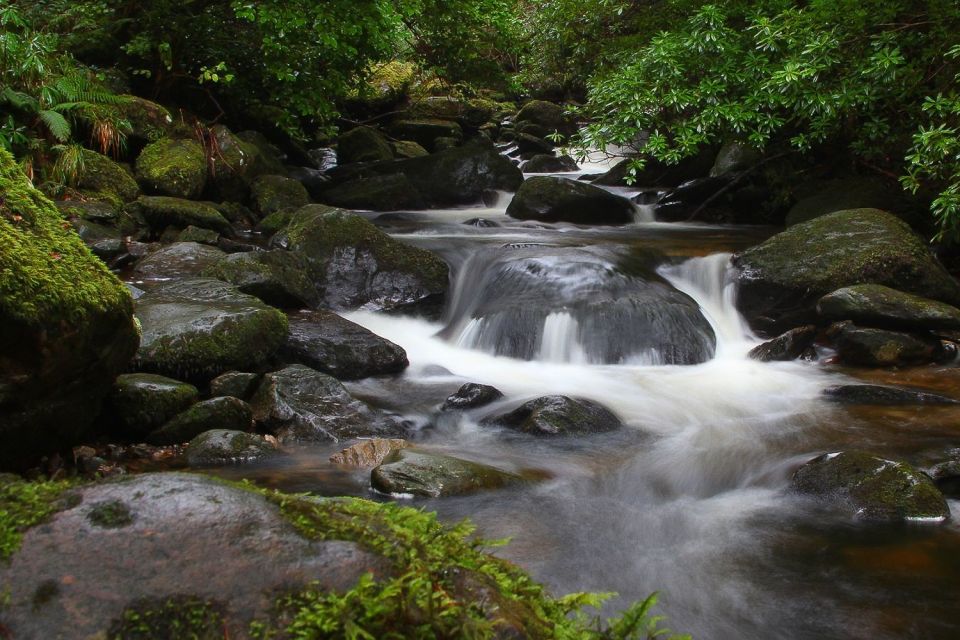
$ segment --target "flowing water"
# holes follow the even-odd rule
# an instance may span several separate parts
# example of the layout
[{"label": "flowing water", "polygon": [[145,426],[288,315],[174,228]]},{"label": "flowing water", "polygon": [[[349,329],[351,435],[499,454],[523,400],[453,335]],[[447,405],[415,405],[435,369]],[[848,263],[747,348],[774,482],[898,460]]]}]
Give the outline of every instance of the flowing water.
[{"label": "flowing water", "polygon": [[[891,526],[859,523],[789,492],[789,477],[799,464],[825,451],[857,447],[924,465],[960,444],[960,410],[953,408],[844,408],[822,402],[820,390],[855,374],[818,363],[758,363],[745,356],[758,342],[736,311],[729,253],[760,241],[773,230],[656,223],[642,207],[633,226],[590,229],[515,221],[504,216],[508,197],[486,207],[369,216],[398,239],[439,252],[453,267],[453,285],[444,318],[436,321],[367,312],[350,313],[347,317],[406,348],[411,365],[401,377],[368,379],[347,385],[352,393],[376,405],[404,414],[419,424],[418,445],[511,470],[537,470],[548,479],[530,486],[463,497],[410,501],[453,521],[469,516],[485,538],[513,538],[497,553],[523,566],[558,593],[587,590],[618,591],[606,614],[658,589],[671,626],[699,638],[960,638],[960,528],[955,522]],[[606,405],[622,418],[627,428],[598,436],[546,440],[478,427],[479,418],[538,396],[557,394],[588,398]],[[368,472],[348,472],[327,464],[327,456],[341,445],[307,447],[278,463],[224,471],[290,490],[370,496]],[[438,415],[437,407],[466,381],[495,385],[506,397],[495,405],[466,414]],[[875,372],[877,382],[919,385],[956,395],[957,369],[934,368],[908,373]],[[500,226],[462,224],[478,217]]]}]

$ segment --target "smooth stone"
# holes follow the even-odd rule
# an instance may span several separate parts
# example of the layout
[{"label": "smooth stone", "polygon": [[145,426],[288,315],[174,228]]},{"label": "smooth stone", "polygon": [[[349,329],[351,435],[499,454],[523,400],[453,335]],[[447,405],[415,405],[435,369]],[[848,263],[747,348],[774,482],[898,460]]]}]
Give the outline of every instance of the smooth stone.
[{"label": "smooth stone", "polygon": [[191,440],[185,452],[186,459],[190,467],[200,467],[225,465],[251,462],[280,453],[275,446],[260,435],[236,430],[216,429],[202,433]]},{"label": "smooth stone", "polygon": [[485,418],[481,422],[481,426],[499,426],[536,436],[584,435],[613,431],[622,427],[622,422],[613,412],[598,403],[584,399],[575,399],[565,396],[544,396],[527,402],[510,412]]},{"label": "smooth stone", "polygon": [[449,456],[408,449],[403,449],[395,452],[371,472],[371,485],[378,491],[389,494],[405,494],[434,498],[475,493],[480,491],[497,489],[523,482],[521,477],[489,466]]},{"label": "smooth stone", "polygon": [[447,397],[441,408],[441,411],[461,410],[467,410],[485,406],[503,397],[503,393],[493,386],[474,383],[468,383],[463,385],[453,394]]},{"label": "smooth stone", "polygon": [[932,300],[877,284],[864,284],[839,289],[821,298],[817,304],[818,314],[828,321],[850,320],[859,325],[881,328],[915,330],[960,330],[960,309],[945,303]]},{"label": "smooth stone", "polygon": [[137,277],[152,279],[168,279],[198,276],[225,258],[226,254],[218,248],[194,242],[176,242],[150,253],[135,265],[133,272]]},{"label": "smooth stone", "polygon": [[561,221],[582,224],[608,225],[627,224],[634,220],[634,205],[627,199],[586,183],[559,177],[545,176],[535,176],[525,181],[517,191],[507,208],[507,215],[516,219],[549,222]]},{"label": "smooth stone", "polygon": [[216,377],[210,383],[210,395],[215,397],[224,396],[229,396],[241,399],[246,401],[251,396],[260,380],[260,375],[253,373],[231,371]]},{"label": "smooth stone", "polygon": [[253,427],[253,415],[251,407],[244,401],[235,397],[223,396],[196,403],[147,436],[146,441],[150,444],[158,446],[174,445],[190,441],[202,433],[215,430],[247,431]]},{"label": "smooth stone", "polygon": [[754,348],[749,352],[748,357],[763,362],[795,360],[803,356],[812,348],[818,332],[816,325],[806,325],[788,331],[781,335]]}]

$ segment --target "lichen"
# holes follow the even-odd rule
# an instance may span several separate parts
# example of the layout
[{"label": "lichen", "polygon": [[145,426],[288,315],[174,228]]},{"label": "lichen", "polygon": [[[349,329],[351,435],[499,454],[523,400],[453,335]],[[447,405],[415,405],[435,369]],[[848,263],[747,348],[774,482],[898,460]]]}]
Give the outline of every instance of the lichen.
[{"label": "lichen", "polygon": [[94,505],[87,514],[87,520],[99,527],[106,529],[121,529],[129,525],[133,524],[134,516],[128,505],[120,500],[108,500],[105,502],[101,502]]}]

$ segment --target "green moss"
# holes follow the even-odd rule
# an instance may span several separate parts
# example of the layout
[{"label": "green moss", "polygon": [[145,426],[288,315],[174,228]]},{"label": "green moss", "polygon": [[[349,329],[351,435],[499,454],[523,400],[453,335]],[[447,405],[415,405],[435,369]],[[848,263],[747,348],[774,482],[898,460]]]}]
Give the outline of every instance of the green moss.
[{"label": "green moss", "polygon": [[208,169],[206,154],[202,146],[194,140],[172,139],[161,139],[146,146],[136,161],[136,171],[138,179],[150,190],[165,195],[187,198],[198,198],[205,187]]},{"label": "green moss", "polygon": [[309,204],[310,198],[304,186],[296,180],[278,175],[265,175],[259,177],[252,185],[252,196],[257,207],[261,214],[268,215],[272,213],[286,209],[297,209]]},{"label": "green moss", "polygon": [[125,94],[121,108],[124,116],[131,125],[133,136],[152,141],[159,140],[168,134],[173,129],[174,121],[169,111],[161,105],[139,97]]},{"label": "green moss", "polygon": [[142,599],[133,603],[125,609],[118,619],[111,623],[107,636],[111,640],[223,640],[225,636],[223,606],[212,600],[186,595],[179,595],[161,599]]},{"label": "green moss", "polygon": [[64,506],[61,497],[64,491],[70,487],[71,483],[65,481],[45,482],[34,482],[0,480],[0,561],[7,560],[19,549],[24,532],[43,521]]},{"label": "green moss", "polygon": [[91,192],[102,192],[113,196],[123,202],[135,199],[139,194],[140,189],[133,177],[123,167],[104,155],[84,149],[83,156],[83,166],[78,185],[82,189]]},{"label": "green moss", "polygon": [[162,230],[169,226],[184,228],[191,226],[212,230],[222,233],[228,233],[231,229],[229,221],[214,208],[206,204],[175,197],[153,196],[142,196],[129,208],[141,216],[150,227],[158,231]]},{"label": "green moss", "polygon": [[87,515],[88,520],[95,525],[104,528],[123,528],[133,523],[135,518],[128,505],[119,500],[111,500],[95,504]]}]

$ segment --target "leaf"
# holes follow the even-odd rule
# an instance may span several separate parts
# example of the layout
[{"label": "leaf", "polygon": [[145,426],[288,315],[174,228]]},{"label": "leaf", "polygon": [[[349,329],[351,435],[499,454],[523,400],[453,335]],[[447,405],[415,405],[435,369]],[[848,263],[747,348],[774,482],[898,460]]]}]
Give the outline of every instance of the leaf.
[{"label": "leaf", "polygon": [[53,110],[44,110],[39,112],[39,117],[50,133],[58,142],[66,142],[70,139],[71,133],[71,127],[69,123],[63,115]]}]

